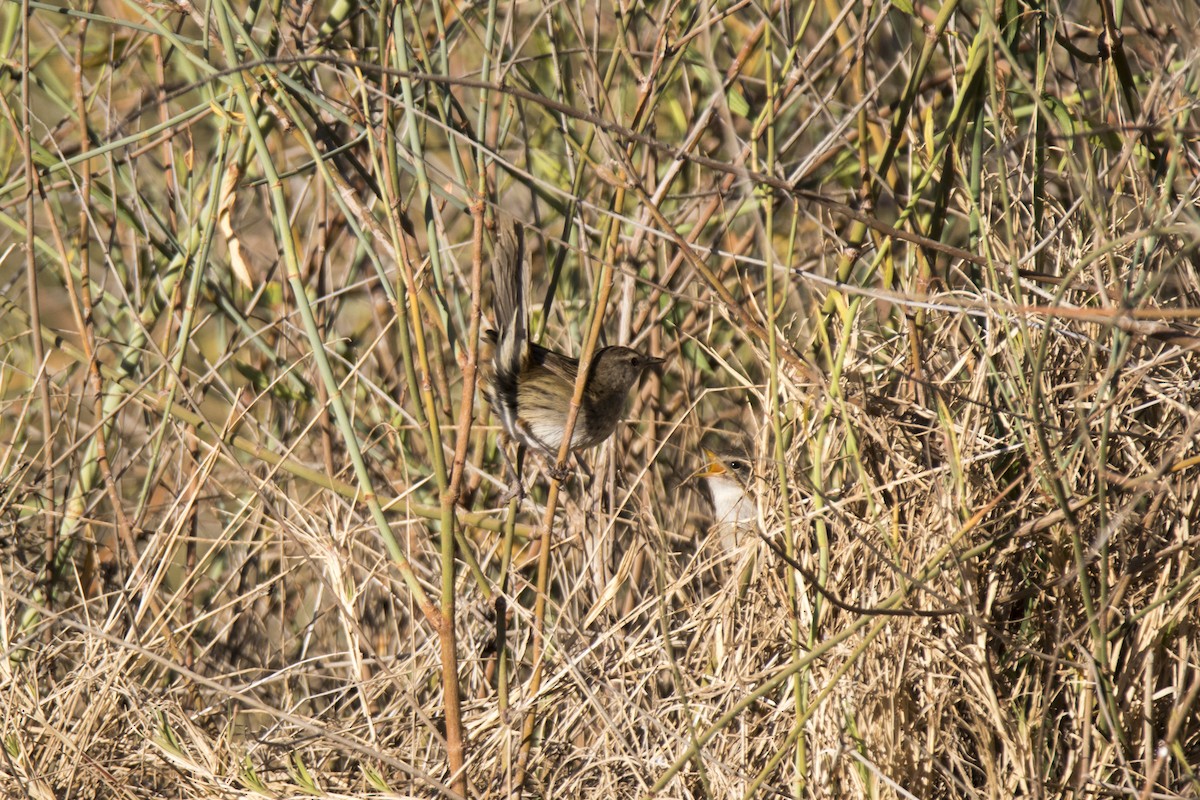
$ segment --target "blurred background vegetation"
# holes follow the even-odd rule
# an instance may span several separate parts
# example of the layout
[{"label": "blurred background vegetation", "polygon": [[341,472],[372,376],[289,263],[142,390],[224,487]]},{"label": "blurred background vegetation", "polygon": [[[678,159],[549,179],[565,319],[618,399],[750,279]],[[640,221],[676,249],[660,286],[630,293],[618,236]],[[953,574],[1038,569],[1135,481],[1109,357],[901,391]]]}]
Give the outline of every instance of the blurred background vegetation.
[{"label": "blurred background vegetation", "polygon": [[[9,0],[0,7],[0,548],[0,788],[12,797],[759,797],[1196,797],[1200,789],[1197,521],[1200,433],[1196,6],[1189,0],[1078,3],[600,2],[166,2]],[[591,332],[672,360],[642,384],[613,440],[581,456],[560,492],[539,459],[526,459],[526,500],[507,504],[497,430],[477,392],[476,345],[486,323],[495,221],[505,213],[524,225],[533,268],[535,334],[544,345],[580,356]],[[741,450],[754,463],[757,524],[740,531],[714,530],[695,480],[705,446]]]}]

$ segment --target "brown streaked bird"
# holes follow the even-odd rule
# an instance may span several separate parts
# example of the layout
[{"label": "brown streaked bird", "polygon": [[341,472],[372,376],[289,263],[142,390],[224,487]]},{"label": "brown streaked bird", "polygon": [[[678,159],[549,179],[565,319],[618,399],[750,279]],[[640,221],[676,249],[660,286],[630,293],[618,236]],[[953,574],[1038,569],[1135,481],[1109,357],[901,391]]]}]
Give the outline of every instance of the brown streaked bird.
[{"label": "brown streaked bird", "polygon": [[[560,449],[580,361],[530,342],[528,325],[529,267],[525,258],[523,229],[513,220],[503,219],[493,267],[495,329],[484,334],[493,349],[489,365],[484,357],[485,396],[507,435],[521,445],[535,450],[554,461]],[[627,397],[645,370],[663,364],[663,360],[625,346],[604,347],[594,354],[569,448],[575,451],[595,446],[609,437],[624,416]]]}]

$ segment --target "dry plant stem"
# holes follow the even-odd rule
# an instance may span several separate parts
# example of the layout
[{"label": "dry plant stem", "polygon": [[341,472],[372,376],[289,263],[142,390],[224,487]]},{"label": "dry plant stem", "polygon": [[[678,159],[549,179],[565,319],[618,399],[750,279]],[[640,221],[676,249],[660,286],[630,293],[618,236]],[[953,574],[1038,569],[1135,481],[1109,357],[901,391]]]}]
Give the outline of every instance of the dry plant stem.
[{"label": "dry plant stem", "polygon": [[[331,170],[326,162],[327,154],[322,152],[306,125],[298,124],[290,126],[290,131],[297,136],[312,158],[312,164],[330,189],[346,224],[363,244],[363,250],[369,258],[380,279],[380,285],[395,306],[396,298],[389,279],[375,252],[375,247],[382,248],[389,259],[398,260],[403,256],[391,242],[399,238],[393,231],[391,236],[357,197],[357,189],[349,186],[339,173]],[[273,81],[277,80],[300,97],[315,103],[316,99],[289,75],[274,76],[270,87],[273,91],[271,97],[285,112],[288,119],[300,119],[301,115],[290,95]],[[402,347],[407,356],[404,360],[410,390],[414,396],[418,395],[415,378],[411,370],[411,359],[407,345],[407,327],[399,324]],[[325,24],[337,26],[350,10],[349,4],[336,4]],[[253,37],[245,36],[242,42],[258,60],[267,57]],[[239,174],[243,174],[251,154],[243,133],[243,146],[239,149],[240,159],[238,166]],[[384,164],[394,167],[396,148],[390,145],[386,151],[390,158]],[[384,126],[386,141],[391,145],[392,126]],[[160,29],[157,33],[172,41],[170,30]],[[274,127],[274,116],[267,116],[266,121],[268,129]],[[256,101],[256,113],[261,113],[266,104]],[[396,312],[399,319],[404,319],[404,311],[402,307]],[[364,103],[363,116],[369,115],[369,104]],[[231,91],[226,102],[236,104]],[[367,236],[360,225],[369,229],[374,236]],[[390,96],[385,85],[381,96]],[[374,140],[366,136],[368,142],[373,144]]]},{"label": "dry plant stem", "polygon": [[[858,177],[859,183],[857,200],[867,213],[874,213],[874,197],[869,187],[870,165],[868,157],[870,138],[868,134],[868,109],[862,101],[864,90],[862,71],[865,67],[863,58],[859,58],[851,73],[850,90],[853,94],[850,98],[851,105],[859,108],[856,118],[856,136],[860,161],[858,165]],[[840,283],[848,279],[852,266],[859,257],[868,228],[864,221],[855,221],[850,227],[845,237],[846,242],[838,259],[836,275]],[[832,291],[827,298],[822,310],[827,321],[837,306],[838,297]],[[844,42],[850,39],[850,35],[843,32],[844,26],[839,24],[836,31],[839,39]],[[886,178],[887,169],[879,169],[880,174]],[[827,1],[827,5],[832,6],[832,2]]]},{"label": "dry plant stem", "polygon": [[55,532],[56,502],[56,483],[53,469],[48,467],[54,462],[54,431],[52,423],[46,356],[41,327],[40,299],[34,242],[35,238],[35,188],[38,178],[34,170],[32,153],[30,111],[32,104],[29,84],[31,71],[30,62],[29,28],[32,21],[28,0],[22,0],[20,49],[21,53],[21,104],[20,133],[16,137],[21,147],[26,185],[25,210],[26,223],[25,250],[26,280],[29,296],[33,369],[37,381],[43,438],[41,457],[45,470],[46,490],[42,493],[48,499],[44,515],[44,533],[48,583],[53,584],[58,578],[53,572],[54,556],[57,548]]},{"label": "dry plant stem", "polygon": [[[766,28],[768,19],[778,16],[783,4],[777,1],[769,12],[746,37],[745,42],[726,70],[722,80],[722,92],[714,94],[713,100],[697,118],[683,144],[679,146],[665,176],[661,178],[653,196],[658,204],[674,181],[686,159],[683,154],[692,155],[691,151],[698,146],[726,93],[740,75],[745,63],[757,47]],[[729,170],[716,190],[713,197],[699,213],[686,239],[689,244],[695,244],[714,214],[723,207],[738,175]],[[760,137],[763,125],[781,108],[785,98],[790,94],[800,80],[804,69],[796,69],[778,98],[771,98],[757,119],[749,141],[745,143],[734,159],[734,163],[741,163],[749,155],[752,141]],[[666,271],[664,282],[668,282],[686,259],[682,251],[675,255]],[[788,64],[794,59],[809,18],[806,16],[805,24],[797,32],[795,41],[786,58]],[[639,320],[639,328],[646,321],[644,314]],[[650,300],[657,300],[657,290]],[[808,8],[810,16],[815,3]],[[734,208],[727,211],[731,214],[736,213]]]},{"label": "dry plant stem", "polygon": [[[138,133],[116,139],[104,144],[56,162],[44,170],[43,175],[48,176],[66,170],[83,162],[127,148],[133,147],[143,140],[164,132],[170,133],[175,126],[190,125],[212,114],[212,108],[206,103],[182,112],[171,118],[167,124],[158,124],[145,129]],[[26,190],[29,181],[23,179],[0,186],[0,197]],[[156,147],[158,143],[153,141],[148,147]]]},{"label": "dry plant stem", "polygon": [[[479,98],[479,109],[476,124],[476,140],[485,144],[477,149],[475,165],[477,185],[471,211],[473,219],[473,235],[471,289],[471,304],[468,321],[469,328],[466,342],[458,441],[455,455],[451,494],[456,504],[460,501],[462,473],[467,455],[475,392],[481,312],[483,241],[490,171],[494,170],[493,162],[485,157],[485,153],[495,148],[494,132],[489,138],[488,94],[484,91]],[[488,75],[491,68],[490,61],[495,36],[497,0],[490,0],[481,64],[481,75]],[[466,175],[460,165],[457,148],[450,148],[463,185],[467,185]],[[436,21],[441,28],[441,12],[436,10]],[[443,49],[443,60],[448,66],[448,56]],[[491,600],[490,590],[485,596]]]},{"label": "dry plant stem", "polygon": [[[714,116],[724,109],[726,94],[741,74],[746,62],[759,45],[769,20],[779,14],[783,2],[776,2],[747,35],[743,44],[723,74],[721,91],[713,94],[712,100],[691,126],[688,133],[658,184],[653,195],[657,205],[661,203],[686,161],[680,154],[685,153],[691,155],[693,150],[700,145],[703,136],[708,132]],[[700,211],[686,240],[694,245],[716,211],[723,206],[737,176],[729,172],[722,181],[707,206]],[[734,163],[740,163],[749,155],[753,141],[758,139],[765,121],[777,108],[775,98],[771,98],[756,121],[750,137],[734,158]],[[668,281],[686,258],[678,253],[672,260],[666,272]],[[736,213],[736,207],[727,209],[731,215]],[[800,80],[798,69],[794,80]],[[794,47],[788,59],[794,55]]]},{"label": "dry plant stem", "polygon": [[517,496],[510,500],[506,511],[501,548],[501,559],[494,602],[496,633],[495,649],[497,656],[497,706],[501,714],[507,714],[510,707],[508,684],[509,658],[506,633],[507,627],[507,606],[509,591],[509,576],[515,537],[516,518],[519,510],[520,500]]},{"label": "dry plant stem", "polygon": [[[1092,638],[1093,648],[1090,654],[1098,667],[1094,676],[1094,691],[1098,693],[1101,706],[1106,712],[1100,719],[1106,720],[1109,733],[1115,736],[1123,749],[1129,750],[1128,735],[1120,724],[1114,689],[1107,677],[1109,673],[1108,643],[1101,620],[1103,606],[1094,598],[1079,521],[1070,504],[1070,491],[1064,483],[1062,469],[1054,450],[1048,441],[1046,427],[1035,419],[1034,430],[1036,443],[1042,454],[1043,464],[1040,476],[1064,514],[1069,531],[1080,597]],[[1039,342],[1032,366],[1031,384],[1034,394],[1036,414],[1045,413],[1052,405],[1042,397],[1043,382],[1041,376],[1047,362],[1050,337],[1049,329]]]},{"label": "dry plant stem", "polygon": [[[1040,114],[1035,114],[1032,120],[1034,144],[1032,170],[1032,203],[1031,236],[1036,240],[1042,240],[1044,235],[1045,219],[1047,167],[1047,128],[1051,125],[1050,121]],[[1044,96],[1048,69],[1048,54],[1046,45],[1049,32],[1047,28],[1049,22],[1047,13],[1043,10],[1033,16],[1037,32],[1037,60],[1034,81],[1038,98]],[[1039,250],[1036,256],[1036,268],[1042,272],[1046,255],[1044,250]]]},{"label": "dry plant stem", "polygon": [[[254,115],[254,108],[240,70],[233,79],[233,86],[259,158],[260,167],[268,178],[273,214],[288,280],[308,336],[312,354],[320,375],[326,385],[338,424],[362,490],[361,499],[366,503],[390,553],[421,611],[436,629],[441,615],[426,595],[394,536],[374,490],[336,381],[334,377],[299,274],[294,238],[288,223],[289,215],[281,184],[268,147]],[[232,60],[236,59],[236,51],[228,17],[231,10],[223,4],[215,12],[225,53]]]},{"label": "dry plant stem", "polygon": [[[664,649],[676,691],[684,707],[684,717],[687,721],[686,732],[691,745],[696,751],[692,764],[703,789],[703,797],[713,797],[711,781],[705,766],[704,756],[700,751],[701,744],[697,740],[697,726],[695,720],[695,713],[691,707],[687,681],[681,671],[673,648],[667,645]],[[659,632],[664,642],[670,641],[673,636],[668,612],[670,592],[664,584],[660,563],[654,570],[654,592]]]},{"label": "dry plant stem", "polygon": [[[475,132],[476,140],[485,144],[475,151],[476,188],[475,199],[471,209],[473,218],[472,306],[470,318],[471,330],[468,336],[468,367],[471,373],[469,381],[464,367],[464,385],[470,384],[472,389],[463,391],[464,415],[472,406],[478,350],[483,234],[489,185],[494,181],[494,162],[486,157],[486,152],[495,150],[497,138],[494,126],[499,124],[499,112],[490,116],[486,90],[480,96]],[[509,710],[507,627],[508,568],[511,561],[514,527],[520,503],[519,497],[512,497],[509,502],[505,517],[500,569],[495,590],[488,598],[492,601],[495,627],[494,644],[496,667],[497,706],[502,718]],[[484,44],[482,51],[480,75],[490,75],[491,58],[496,29],[496,14],[497,0],[489,0]],[[459,162],[457,148],[450,148],[457,168]],[[466,456],[465,440],[460,442],[464,461]],[[449,58],[443,49],[443,64],[448,66]],[[441,25],[441,12],[436,12],[437,23]],[[469,185],[464,175],[462,185]],[[460,465],[456,457],[456,474]],[[518,467],[516,480],[520,480]]]},{"label": "dry plant stem", "polygon": [[[411,164],[417,181],[418,197],[423,214],[426,230],[427,254],[437,296],[445,296],[445,277],[436,225],[433,195],[426,167],[424,147],[418,128],[417,106],[411,80],[401,77],[400,84],[405,110],[404,119]],[[393,17],[393,27],[395,31],[394,48],[396,60],[402,70],[408,70],[408,37],[405,22],[405,9],[410,7],[410,0],[395,6]],[[443,304],[437,302],[434,306],[443,329],[449,329],[449,316]],[[449,391],[443,391],[442,397],[449,401]],[[440,380],[439,388],[445,390],[444,380]],[[431,432],[436,440],[437,433]],[[446,488],[442,483],[440,489]]]},{"label": "dry plant stem", "polygon": [[[191,254],[194,243],[193,238],[186,238],[179,241],[183,248],[179,251],[162,251],[172,259],[171,265],[163,274],[173,279],[164,283],[162,292],[150,295],[156,304],[172,293],[173,281],[183,269],[183,259]],[[131,146],[146,136],[132,135],[118,141],[94,148],[55,165],[76,165],[101,155],[109,155],[122,147]],[[168,131],[167,136],[174,135],[169,130],[177,124],[193,124],[200,118],[191,111],[173,117],[167,125],[158,125],[146,130],[146,135],[152,135],[164,130]],[[224,300],[222,293],[217,291],[217,300],[222,312],[230,316],[249,331],[238,311]],[[156,24],[155,33],[171,42],[175,47],[184,48],[183,43],[179,42],[170,29],[162,27],[156,18],[150,16],[149,21]],[[115,198],[106,194],[101,199],[108,203],[116,213],[123,216],[129,222],[127,209]],[[148,307],[141,314],[141,324],[147,326],[152,325],[162,308]],[[242,160],[238,165],[239,173],[244,171],[245,159],[251,157],[244,146],[240,151]],[[210,114],[215,106],[203,102],[197,109],[204,109],[203,115]],[[256,336],[251,339],[268,356],[273,358],[275,354],[268,352]],[[246,43],[259,56],[264,55],[251,38]],[[234,103],[231,91],[219,97],[222,102]],[[152,142],[132,152],[137,153],[157,146],[158,142]],[[319,170],[326,174],[323,161],[318,158],[313,161]],[[122,302],[101,294],[104,302],[109,304]],[[291,378],[294,388],[303,389],[298,379]],[[281,95],[280,99],[290,110],[289,101],[286,95]],[[310,151],[317,152],[310,137],[307,141]],[[206,61],[202,66],[210,72],[214,71]],[[212,222],[201,222],[207,231]],[[94,286],[93,292],[102,292],[102,287]],[[292,129],[307,133],[303,127]],[[261,111],[262,105],[258,104],[255,111]],[[69,281],[67,290],[74,292]],[[273,118],[267,118],[268,126]],[[343,205],[343,211],[350,211]],[[132,350],[137,350],[136,342]]]},{"label": "dry plant stem", "polygon": [[[743,800],[751,800],[758,795],[764,784],[768,781],[792,746],[804,747],[804,731],[812,716],[807,706],[799,709],[800,713],[788,734],[775,753],[758,772],[754,779],[750,781],[742,795]],[[808,783],[805,777],[805,773],[801,772],[797,780],[797,784],[794,788],[796,798],[801,796]],[[863,637],[869,641],[875,637]],[[847,664],[854,664],[852,660]]]},{"label": "dry plant stem", "polygon": [[[494,170],[494,162],[486,157],[486,153],[495,149],[496,143],[494,136],[489,139],[489,113],[488,92],[485,88],[479,95],[475,133],[476,141],[484,144],[475,151],[476,181],[476,208],[471,209],[476,218],[475,223],[476,236],[481,240],[478,245],[481,249],[483,203],[487,196],[489,173]],[[497,0],[489,0],[483,47],[481,53],[480,76],[490,76],[492,49],[495,36]],[[495,115],[498,123],[499,113]],[[467,185],[464,176],[463,185]]]},{"label": "dry plant stem", "polygon": [[[549,567],[553,522],[560,490],[560,481],[552,476],[543,519],[539,544],[535,607],[534,612],[532,654],[533,670],[525,696],[528,707],[522,726],[522,740],[514,782],[516,787],[521,787],[525,779],[536,719],[536,705],[544,670],[544,636],[545,614],[549,582]],[[563,437],[556,463],[556,474],[566,469],[574,427],[576,423],[592,358],[598,346],[614,275],[612,264],[619,231],[619,215],[614,213],[603,245],[605,256],[599,280],[599,287],[591,315],[588,336],[582,351],[573,395],[564,427]],[[611,206],[615,213],[624,207],[625,192],[618,187]]]},{"label": "dry plant stem", "polygon": [[[406,281],[398,281],[398,288],[394,289],[382,266],[377,265],[378,273],[392,309],[406,388],[412,398],[420,397],[420,388],[415,366],[408,318]],[[378,148],[372,147],[372,153],[384,176],[384,194],[389,208],[401,209],[398,160],[401,147],[395,138],[399,125],[399,109],[394,103],[387,103],[384,108],[384,118],[382,142],[382,153],[377,152]],[[408,240],[396,213],[386,215],[388,230],[380,240],[391,242],[389,254],[394,262],[409,258]],[[428,426],[424,418],[424,404],[416,403],[413,408],[422,440],[427,451],[436,446],[428,434]],[[390,75],[381,72],[379,91],[382,97],[391,97],[393,90],[386,80]],[[381,51],[386,49],[389,26],[381,19],[378,44]],[[371,103],[365,94],[362,98],[361,110],[364,116],[370,113]],[[369,208],[364,207],[359,210],[364,219],[373,220]]]},{"label": "dry plant stem", "polygon": [[[319,219],[316,225],[317,241],[315,247],[311,249],[306,272],[316,275],[316,297],[327,297],[330,293],[328,253],[328,240],[330,229],[330,223],[327,194],[328,184],[323,181],[317,183],[314,190],[317,196],[316,206]],[[335,472],[333,422],[328,412],[328,400],[323,384],[317,384],[318,402],[323,411],[319,423],[320,446],[324,467],[328,475]],[[328,330],[330,322],[326,304],[322,304],[317,307],[320,315],[316,321],[320,330]]]},{"label": "dry plant stem", "polygon": [[[440,422],[430,381],[430,359],[416,302],[419,295],[409,258],[401,264],[411,303],[410,315],[419,362],[425,379],[421,383],[421,394],[432,445],[429,449],[441,501],[441,608],[436,627],[441,648],[441,667],[448,764],[453,785],[460,794],[466,795],[468,786],[464,754],[465,742],[457,664],[456,634],[455,551],[457,487],[469,437],[474,391],[474,360],[478,335],[481,229],[477,221],[472,283],[472,330],[467,364],[464,368],[464,389],[456,448],[457,480],[452,482],[447,474],[441,447]],[[418,196],[425,213],[426,239],[432,271],[440,293],[442,278],[441,260],[422,143],[418,132],[416,109],[411,81],[402,78],[400,83],[406,110],[405,119],[408,142],[417,179]],[[394,10],[395,56],[402,70],[408,67],[408,44],[403,5]]]},{"label": "dry plant stem", "polygon": [[[80,198],[78,251],[80,279],[79,293],[85,326],[80,330],[81,341],[88,359],[87,371],[94,396],[94,413],[98,421],[104,418],[104,384],[100,374],[96,350],[94,324],[94,306],[91,293],[89,233],[90,227],[89,218],[92,186],[91,161],[85,161],[80,166]],[[129,572],[137,571],[139,567],[137,548],[130,523],[125,512],[120,492],[112,472],[107,450],[107,437],[113,428],[113,422],[109,421],[98,428],[95,435],[96,457],[116,521],[117,535],[126,552]],[[87,132],[86,100],[82,86],[82,72],[77,69],[75,73],[75,90],[76,108],[83,147],[90,141]],[[80,54],[83,50],[86,31],[80,33]],[[151,598],[150,605],[157,609],[159,605],[156,598]],[[64,253],[63,264],[70,263]],[[61,238],[56,230],[56,239]]]},{"label": "dry plant stem", "polygon": [[[762,204],[767,243],[764,250],[766,319],[769,364],[767,410],[771,419],[777,482],[782,500],[785,550],[790,558],[796,559],[796,546],[791,516],[792,508],[784,440],[784,411],[780,408],[779,359],[777,316],[786,298],[776,298],[776,271],[774,261],[774,217],[775,205],[772,198],[765,197]],[[772,37],[767,36],[766,40],[766,56],[763,60],[767,97],[765,125],[767,159],[765,173],[775,173],[775,122],[773,109],[781,102],[777,97],[772,55]],[[795,766],[798,781],[793,790],[799,795],[809,772],[806,742],[801,729],[796,735]],[[807,714],[807,685],[809,678],[805,672],[798,672],[792,680],[792,696],[801,717]],[[796,236],[800,210],[793,204],[792,222],[786,263],[794,263]],[[801,656],[801,640],[797,617],[795,613],[788,616],[793,646],[793,658]],[[787,572],[787,591],[793,610],[798,608],[799,587],[794,571]],[[783,291],[786,296],[788,272],[783,270]],[[821,560],[828,561],[828,554],[821,553]],[[754,161],[759,161],[756,151]]]},{"label": "dry plant stem", "polygon": [[470,280],[471,302],[468,320],[469,325],[462,369],[462,386],[456,442],[448,492],[446,494],[452,508],[459,503],[473,419],[474,398],[477,373],[478,340],[480,331],[482,276],[484,212],[485,204],[481,198],[474,206],[472,213],[476,217],[473,240],[471,282]]},{"label": "dry plant stem", "polygon": [[[725,72],[720,97],[716,95],[691,126],[688,134],[676,149],[676,156],[670,163],[665,174],[659,179],[653,196],[657,202],[664,196],[676,179],[686,160],[681,154],[688,153],[698,146],[726,92],[740,74],[745,62],[754,51],[768,23],[765,18],[757,23]],[[722,204],[723,200],[735,181],[735,175],[731,173],[726,176],[717,192],[692,226],[686,240],[693,245],[698,240],[709,220]],[[672,260],[660,282],[669,283],[685,259],[681,251]],[[634,327],[640,330],[660,295],[657,289],[651,295],[649,302]],[[580,152],[589,153],[598,126],[589,126]],[[606,92],[615,73],[615,64],[610,64],[605,83]],[[577,197],[583,176],[580,171],[572,188],[572,195]],[[635,243],[630,251],[635,252],[643,230],[635,231]],[[747,143],[739,155],[743,157],[750,151]],[[771,14],[777,13],[781,4],[777,1]],[[622,15],[623,24],[629,17]]]},{"label": "dry plant stem", "polygon": [[[1124,36],[1122,30],[1122,21],[1111,0],[1101,0],[1100,4],[1104,13],[1105,41],[1107,42],[1120,87],[1131,117],[1140,120],[1143,115],[1137,92],[1137,83],[1133,75],[1124,47]],[[1154,138],[1142,131],[1142,143],[1148,152],[1152,168],[1156,171],[1161,167],[1162,150]],[[1117,7],[1123,12],[1123,4]]]},{"label": "dry plant stem", "polygon": [[[171,229],[178,229],[178,224],[175,201],[179,196],[180,188],[177,184],[176,166],[172,142],[174,134],[162,138],[162,157],[164,165],[164,195],[172,201],[166,209],[167,222]],[[157,80],[160,124],[167,123],[169,107],[165,101],[166,87],[168,83],[164,62],[162,40],[158,37],[151,37],[151,42],[154,60],[155,76]],[[82,57],[85,53],[84,44],[84,32],[81,30],[77,55],[76,80],[79,92],[78,96],[82,97]],[[88,10],[94,10],[95,0],[89,0]]]},{"label": "dry plant stem", "polygon": [[544,631],[549,575],[553,513],[557,506],[561,483],[555,478],[551,478],[538,546],[539,547],[535,588],[535,599],[531,649],[532,673],[526,688],[524,700],[527,707],[521,725],[521,738],[516,767],[509,793],[519,792],[525,781],[536,722],[537,694],[540,690],[544,671]]},{"label": "dry plant stem", "polygon": [[472,426],[481,312],[480,307],[482,263],[483,217],[484,205],[482,199],[476,204],[471,281],[471,303],[465,352],[456,447],[449,485],[442,494],[442,603],[443,629],[438,632],[442,647],[443,690],[445,695],[447,743],[454,788],[461,794],[468,795],[468,782],[465,770],[464,749],[465,745],[457,667],[455,614],[456,597],[454,577],[454,552],[455,508],[458,504]]},{"label": "dry plant stem", "polygon": [[[397,308],[397,318],[404,321],[406,371],[411,371],[413,376],[411,389],[415,397],[421,400],[417,405],[418,419],[430,458],[434,459],[435,480],[441,481],[438,488],[445,489],[445,474],[440,447],[440,430],[432,387],[431,375],[420,302],[421,292],[415,280],[416,267],[422,260],[415,252],[415,243],[400,230],[394,231],[404,287],[403,298],[409,304],[406,309]],[[438,248],[431,212],[428,180],[424,177],[421,144],[414,117],[415,100],[410,82],[402,77],[399,81],[405,109],[403,129],[417,174],[421,205],[426,217],[426,234],[431,259]],[[398,6],[394,11],[393,24],[400,35],[393,43],[395,56],[399,63],[407,65],[407,44],[404,38],[403,9]],[[389,187],[398,189],[398,168],[399,148],[389,148],[387,165],[393,168],[389,176]],[[388,203],[399,209],[401,202],[398,196]],[[422,371],[417,375],[418,365]]]},{"label": "dry plant stem", "polygon": [[[795,728],[797,739],[804,727],[825,701],[832,695],[841,679],[857,666],[870,644],[882,633],[889,624],[886,617],[876,620],[874,625],[863,636],[862,640],[846,657],[841,665],[829,677],[826,684],[814,697],[811,702],[797,717]],[[755,794],[757,789],[767,780],[786,754],[787,741],[784,746],[769,760],[748,787],[744,797],[748,800]],[[799,784],[796,788],[797,796],[806,788],[807,783],[801,775]],[[865,623],[870,617],[859,618]],[[805,669],[812,665],[810,660]]]}]

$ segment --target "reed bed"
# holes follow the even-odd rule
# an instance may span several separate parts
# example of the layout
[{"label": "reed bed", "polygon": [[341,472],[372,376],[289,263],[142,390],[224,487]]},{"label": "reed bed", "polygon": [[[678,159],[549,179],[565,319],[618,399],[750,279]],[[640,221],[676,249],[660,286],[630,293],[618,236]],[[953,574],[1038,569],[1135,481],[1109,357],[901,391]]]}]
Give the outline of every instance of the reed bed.
[{"label": "reed bed", "polygon": [[[1196,626],[1200,455],[1198,46],[1191,3],[754,3],[165,3],[12,1],[5,4],[0,206],[0,794],[28,798],[440,797],[701,798],[1193,798],[1200,795],[1200,631]],[[490,262],[499,214],[521,222],[531,250],[538,341],[574,356],[622,342],[671,360],[643,382],[613,440],[579,457],[560,486],[543,458],[525,459],[526,499],[506,502],[501,438],[479,394],[478,342],[488,323]],[[695,478],[705,447],[739,447],[754,462],[757,523],[733,535],[713,529]]]}]

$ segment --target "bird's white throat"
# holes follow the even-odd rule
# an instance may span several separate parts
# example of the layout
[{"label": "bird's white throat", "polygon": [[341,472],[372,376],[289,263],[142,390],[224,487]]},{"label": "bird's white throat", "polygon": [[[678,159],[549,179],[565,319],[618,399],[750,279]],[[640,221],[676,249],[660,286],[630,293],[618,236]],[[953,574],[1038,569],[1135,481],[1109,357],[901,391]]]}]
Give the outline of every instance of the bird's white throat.
[{"label": "bird's white throat", "polygon": [[756,511],[753,501],[738,481],[725,476],[707,478],[708,486],[711,494],[714,512],[714,521],[719,524],[739,524],[753,521],[756,517]]}]

